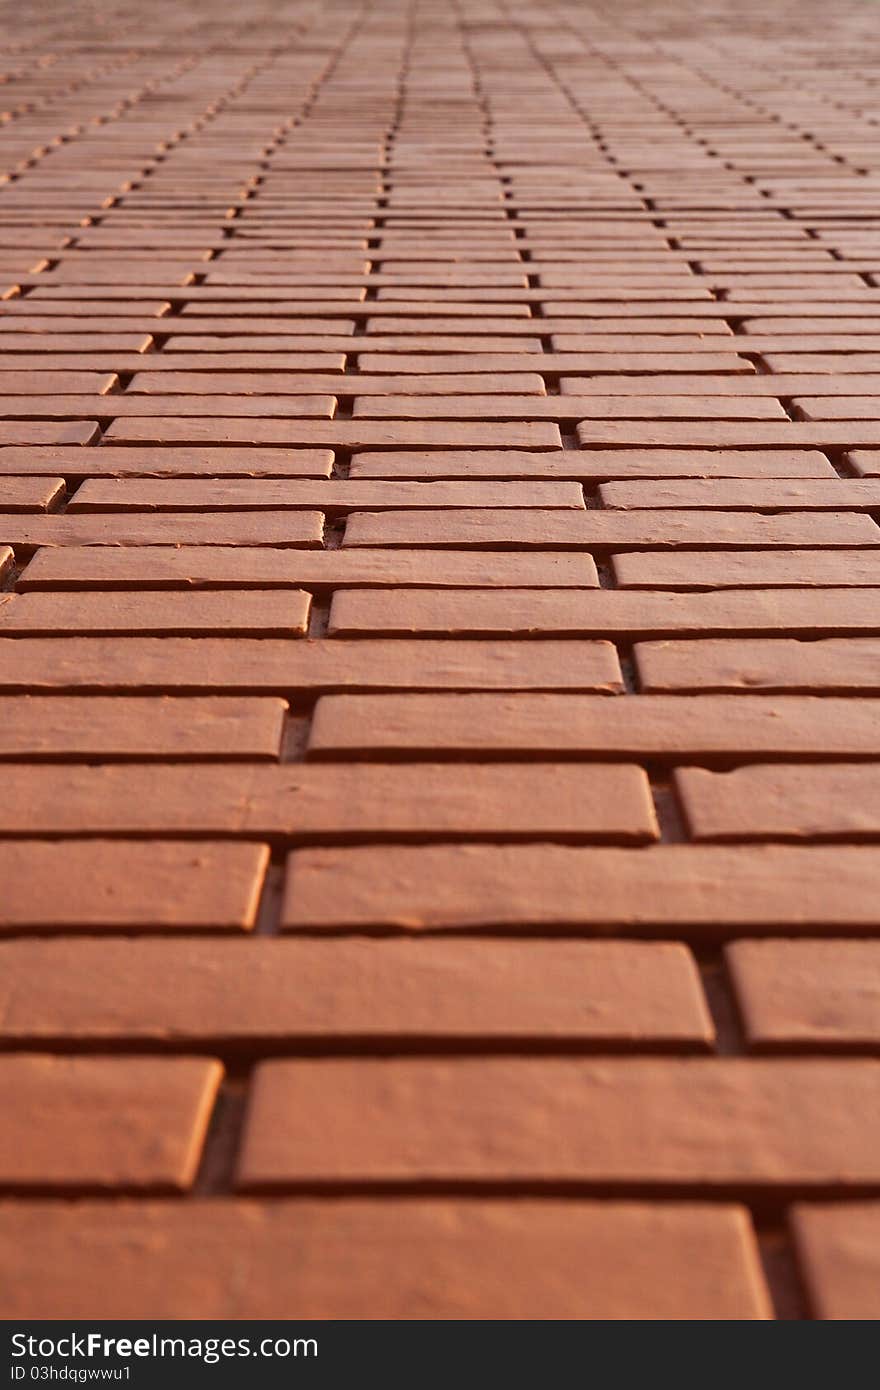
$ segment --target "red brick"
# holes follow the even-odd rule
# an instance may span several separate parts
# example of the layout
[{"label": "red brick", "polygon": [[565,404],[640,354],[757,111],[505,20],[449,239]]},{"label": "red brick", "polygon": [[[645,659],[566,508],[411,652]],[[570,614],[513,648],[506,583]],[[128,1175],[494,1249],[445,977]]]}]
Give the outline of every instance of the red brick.
[{"label": "red brick", "polygon": [[807,588],[830,586],[869,587],[880,583],[880,553],[867,550],[831,550],[761,551],[629,552],[613,556],[613,570],[618,587],[634,589],[765,588],[769,586]]},{"label": "red brick", "polygon": [[[18,370],[7,368],[0,370],[0,391],[16,396],[23,394],[67,394],[104,395],[119,382],[115,372],[48,370],[36,372],[32,370]],[[61,366],[54,355],[44,363],[56,368]]]},{"label": "red brick", "polygon": [[8,1257],[9,1316],[134,1317],[148,1305],[154,1317],[286,1318],[294,1305],[302,1318],[409,1319],[769,1319],[772,1313],[747,1212],[729,1204],[615,1203],[551,1200],[494,1201],[421,1199],[398,1203],[365,1200],[260,1202],[224,1199],[181,1203],[38,1203],[0,1206],[0,1224]]},{"label": "red brick", "polygon": [[547,835],[576,840],[639,842],[658,838],[648,781],[640,768],[610,764],[586,768],[548,763],[458,767],[452,765],[252,768],[234,767],[47,767],[7,764],[3,771],[10,806],[0,812],[0,834],[74,834],[243,835],[300,841],[328,835],[335,838],[491,837],[509,839]]},{"label": "red brick", "polygon": [[[280,550],[267,547],[179,547],[163,546],[119,548],[93,546],[38,550],[16,582],[17,591],[64,589],[178,589],[306,586],[313,591],[342,584],[369,588],[406,586],[501,588],[513,586],[530,588],[597,587],[596,564],[589,554],[556,552],[494,553],[488,556],[476,551],[445,551],[441,559],[428,551],[336,549],[332,550]],[[872,552],[843,552],[843,555],[869,558]]]},{"label": "red brick", "polygon": [[194,511],[310,509],[318,508],[330,514],[360,509],[375,511],[411,507],[461,508],[472,507],[584,510],[582,490],[574,481],[530,481],[517,484],[485,482],[391,482],[341,479],[325,481],[231,479],[227,480],[100,480],[85,481],[69,504],[68,513],[131,511]]},{"label": "red brick", "polygon": [[741,403],[748,399],[810,396],[823,397],[859,397],[875,395],[880,381],[880,374],[849,374],[840,379],[833,375],[821,374],[814,376],[802,374],[764,373],[743,377],[699,373],[691,376],[652,374],[649,381],[629,376],[604,377],[587,381],[563,377],[559,383],[562,396],[587,400],[597,397],[601,399],[628,398],[647,392],[654,398],[689,397],[725,400],[736,399]]},{"label": "red brick", "polygon": [[297,331],[301,331],[300,315],[327,320],[369,314],[368,323],[384,325],[389,316],[397,329],[397,315],[418,323],[421,316],[430,319],[442,315],[445,321],[457,326],[458,318],[478,320],[481,328],[486,319],[494,330],[493,318],[522,324],[534,331],[527,304],[472,304],[414,299],[392,303],[372,301],[367,304],[353,295],[349,302],[334,300],[286,300],[274,297],[264,300],[254,299],[252,290],[246,295],[231,289],[228,299],[220,299],[222,290],[214,290],[220,302],[191,302],[184,306],[181,319],[174,324],[177,329],[186,332],[186,323],[191,317],[200,316],[204,323],[212,325],[218,319],[248,332],[259,331],[256,326],[262,321],[274,331],[277,319],[293,319]]},{"label": "red brick", "polygon": [[0,638],[0,691],[78,690],[83,691],[229,692],[266,693],[412,689],[593,690],[615,693],[623,687],[616,649],[609,642],[535,641],[525,649],[519,641],[470,642],[301,640],[202,638],[58,638]]},{"label": "red brick", "polygon": [[741,695],[653,696],[610,701],[593,696],[522,693],[514,695],[466,694],[326,696],[317,707],[310,731],[309,752],[316,756],[337,756],[368,751],[415,755],[444,751],[520,754],[583,753],[661,757],[749,754],[792,756],[824,754],[842,756],[873,755],[877,749],[878,701],[791,696],[756,699]]},{"label": "red brick", "polygon": [[739,400],[731,396],[677,396],[670,391],[667,395],[633,393],[630,397],[564,396],[531,397],[494,395],[422,396],[364,396],[355,399],[353,414],[355,419],[423,420],[428,419],[469,420],[571,420],[596,419],[705,420],[717,417],[726,420],[783,420],[786,414],[776,400],[759,398]]},{"label": "red brick", "polygon": [[[825,396],[807,396],[797,395],[792,398],[792,406],[797,410],[799,418],[808,421],[838,420],[878,422],[880,418],[877,405],[871,397],[858,395],[833,397]],[[855,438],[863,432],[857,428],[850,432]],[[871,443],[878,442],[872,438]]]},{"label": "red brick", "polygon": [[801,941],[773,940],[761,942],[737,941],[726,948],[726,956],[748,1042],[760,1050],[803,1048],[812,1050],[875,1049],[880,1041],[880,943],[863,941]]},{"label": "red brick", "polygon": [[9,1043],[45,1046],[69,1039],[88,1045],[203,1046],[246,1051],[306,1043],[357,1047],[397,1040],[401,1048],[424,1042],[550,1042],[614,1047],[706,1050],[713,1036],[695,964],[685,947],[671,943],[603,942],[422,941],[192,940],[110,940],[18,940],[0,944],[0,957],[9,991],[9,1007],[0,1025],[0,1034]]},{"label": "red brick", "polygon": [[590,421],[577,425],[577,438],[583,447],[692,447],[701,449],[802,447],[813,448],[871,446],[880,445],[880,421],[872,420],[862,423],[852,420],[847,423],[804,421],[727,421],[723,420],[691,421]]},{"label": "red brick", "polygon": [[865,478],[880,477],[880,451],[874,450],[851,450],[848,454],[848,460],[858,475]]},{"label": "red brick", "polygon": [[[406,931],[558,928],[573,931],[619,929],[648,934],[667,929],[694,930],[710,938],[745,928],[762,935],[783,928],[807,934],[823,930],[871,932],[877,928],[876,853],[871,847],[732,846],[667,845],[645,849],[571,848],[544,844],[523,846],[368,847],[298,850],[291,855],[282,922],[286,929],[304,931],[387,929]],[[335,892],[326,891],[331,874]]]},{"label": "red brick", "polygon": [[788,353],[781,351],[762,354],[772,373],[807,373],[811,374],[826,373],[847,376],[854,374],[880,371],[880,354],[875,351],[865,352],[797,352],[792,343],[792,351]]},{"label": "red brick", "polygon": [[642,548],[777,547],[880,545],[880,528],[867,515],[792,513],[774,516],[733,512],[707,517],[691,511],[614,512],[591,509],[582,514],[484,509],[444,510],[353,514],[346,526],[345,545],[419,547],[470,546],[529,549],[635,546]]},{"label": "red brick", "polygon": [[[677,317],[654,316],[655,305],[637,305],[640,315],[633,317],[621,314],[622,306],[592,306],[606,317],[591,317],[592,309],[583,316],[574,312],[581,306],[559,305],[559,315],[544,313],[540,319],[525,317],[452,317],[448,305],[436,306],[442,311],[436,316],[403,316],[403,305],[388,305],[391,316],[373,318],[370,304],[371,317],[367,319],[364,346],[375,351],[385,350],[381,339],[388,335],[424,339],[430,351],[441,351],[441,339],[454,337],[453,350],[459,351],[470,341],[481,351],[490,350],[486,335],[490,334],[507,351],[506,343],[519,337],[549,336],[554,350],[589,350],[589,336],[623,335],[626,345],[635,349],[640,343],[639,336],[709,333],[717,332],[719,340],[731,332],[725,322],[716,327],[712,319],[699,317],[696,312],[711,305],[687,304],[674,306]],[[628,323],[635,329],[632,339],[625,332]],[[209,324],[210,319],[191,322]],[[183,320],[175,319],[175,328]]]},{"label": "red brick", "polygon": [[[715,339],[708,348],[697,340],[692,343],[682,337],[676,340],[676,350],[663,349],[627,352],[624,348],[578,352],[543,352],[538,365],[542,372],[573,372],[587,375],[610,373],[686,373],[701,372],[748,374],[754,370],[748,359],[716,350],[720,346]],[[455,354],[421,353],[406,357],[374,352],[359,353],[358,361],[361,377],[372,372],[407,373],[417,376],[424,372],[457,373],[457,389],[461,390],[468,374],[474,374],[474,381],[484,379],[486,373],[527,371],[520,352],[503,351]],[[862,370],[873,370],[872,364],[867,364]],[[880,355],[876,367],[880,371]]]},{"label": "red brick", "polygon": [[[157,378],[157,384],[168,383],[179,374],[206,374],[206,381],[217,380],[221,375],[241,373],[254,374],[271,373],[267,379],[281,386],[289,374],[296,373],[296,385],[301,386],[300,373],[325,373],[329,382],[339,381],[345,367],[346,353],[342,351],[253,351],[231,352],[189,351],[169,353],[166,346],[161,352],[141,353],[97,349],[84,352],[51,352],[52,367],[64,369],[65,376],[75,371],[133,373]],[[42,375],[47,365],[47,355],[36,353],[0,353],[0,369],[25,372],[35,369]],[[528,370],[517,359],[516,372]],[[332,385],[327,385],[318,391],[334,393]],[[701,354],[696,365],[702,366],[704,360]]]},{"label": "red brick", "polygon": [[[81,323],[61,334],[52,328],[51,349],[53,356],[58,353],[80,354],[94,352],[106,352],[116,354],[141,354],[151,347],[154,339],[149,331],[133,329],[119,331],[116,324],[113,331],[102,332]],[[46,353],[48,345],[44,332],[7,332],[9,328],[16,329],[19,325],[9,325],[0,318],[0,355],[34,352]]]},{"label": "red brick", "polygon": [[200,449],[117,447],[107,445],[95,450],[61,446],[38,447],[8,447],[0,450],[0,474],[18,474],[28,476],[61,475],[69,481],[93,477],[171,477],[180,479],[206,477],[277,478],[330,478],[334,455],[331,450],[305,449],[292,451],[269,449],[238,448],[233,451],[221,447]]},{"label": "red brick", "polygon": [[758,453],[742,450],[719,453],[693,450],[667,450],[649,451],[623,450],[564,451],[560,453],[529,454],[518,451],[433,451],[421,453],[385,452],[364,452],[354,455],[350,468],[351,478],[467,478],[486,477],[509,478],[575,478],[590,482],[612,478],[715,477],[773,478],[778,477],[818,477],[836,479],[837,474],[825,456],[814,451],[777,450]]},{"label": "red brick", "polygon": [[258,362],[248,371],[210,373],[206,370],[173,373],[166,371],[140,371],[134,377],[128,389],[130,393],[199,395],[292,395],[331,393],[337,396],[404,396],[408,394],[449,396],[471,391],[477,394],[522,395],[531,398],[545,395],[543,378],[534,374],[483,375],[478,378],[446,374],[402,376],[328,375],[282,375],[261,370]]},{"label": "red brick", "polygon": [[731,633],[770,634],[778,633],[812,636],[871,633],[877,630],[876,606],[880,590],[836,589],[779,589],[677,594],[597,590],[566,591],[508,590],[501,591],[439,590],[338,591],[333,597],[328,632],[345,637],[364,635],[462,635],[485,636],[552,634],[639,639],[650,635],[707,635]]},{"label": "red brick", "polygon": [[[126,419],[144,417],[151,419],[171,414],[174,418],[219,416],[218,401],[213,397],[197,398],[172,394],[149,396],[125,393],[106,396],[4,396],[2,408],[5,414],[22,418],[53,419],[79,419],[87,417]],[[299,419],[313,417],[331,419],[335,410],[335,398],[329,395],[267,396],[223,396],[221,408],[225,417],[259,416],[263,418]]]},{"label": "red brick", "polygon": [[219,1063],[199,1058],[125,1058],[22,1055],[0,1058],[0,1093],[6,1118],[0,1148],[0,1187],[34,1191],[50,1188],[63,1191],[100,1190],[183,1191],[192,1184],[222,1071]]},{"label": "red brick", "polygon": [[802,641],[780,637],[774,640],[746,639],[703,640],[698,643],[672,641],[638,644],[634,653],[641,690],[649,693],[668,691],[771,693],[777,691],[796,691],[880,693],[880,640],[873,638],[830,638],[820,641]]},{"label": "red brick", "polygon": [[63,499],[65,491],[64,479],[55,477],[31,479],[22,477],[8,477],[0,479],[0,506],[4,511],[14,513],[44,513],[56,506]]},{"label": "red brick", "polygon": [[306,633],[311,597],[300,590],[263,589],[238,592],[188,594],[168,593],[46,593],[0,594],[0,633],[83,635],[134,635],[229,635],[302,636]]},{"label": "red brick", "polygon": [[880,1202],[857,1203],[797,1205],[793,1210],[791,1219],[801,1276],[807,1290],[812,1317],[824,1320],[876,1320],[880,1315],[880,1258],[877,1253],[880,1234]]},{"label": "red brick", "polygon": [[[738,450],[711,451],[692,449],[662,449],[658,450],[628,449],[613,450],[591,449],[578,455],[579,476],[588,480],[684,478],[744,478],[755,479],[788,478],[837,478],[834,468],[822,453],[805,449],[797,450],[769,449],[760,451]],[[643,494],[646,499],[654,498],[654,486]]]},{"label": "red brick", "polygon": [[[593,1060],[589,1059],[493,1058],[274,1061],[261,1064],[254,1079],[238,1173],[240,1187],[252,1191],[308,1185],[390,1182],[576,1184],[626,1190],[649,1184],[673,1189],[802,1191],[836,1185],[842,1195],[876,1183],[880,1161],[876,1121],[880,1064],[871,1061],[722,1059]],[[714,1115],[721,1104],[727,1121],[722,1131]]]},{"label": "red brick", "polygon": [[128,546],[179,545],[247,545],[316,548],[321,545],[324,533],[323,516],[319,511],[178,513],[114,515],[62,514],[39,517],[33,516],[0,515],[0,535],[15,548],[27,551],[43,546],[88,545]]},{"label": "red brick", "polygon": [[[678,769],[676,783],[692,836],[697,840],[782,839],[843,839],[852,840],[880,838],[880,785],[876,765],[841,764],[815,766],[769,766],[738,769],[720,778],[698,768]],[[824,752],[833,755],[834,735]]]},{"label": "red brick", "polygon": [[320,445],[344,447],[500,447],[553,449],[562,447],[558,426],[550,421],[503,423],[448,421],[415,421],[329,420],[324,423],[313,420],[281,420],[206,418],[181,419],[176,416],[115,420],[103,436],[111,442],[122,443],[200,444],[205,443],[299,445]]},{"label": "red brick", "polygon": [[[732,331],[724,321],[705,320],[697,324],[689,320],[666,320],[654,324],[644,320],[628,332],[626,325],[609,320],[600,328],[584,325],[584,331],[554,331],[551,335],[552,350],[556,353],[574,354],[635,352],[690,353],[698,350],[702,352],[734,351],[739,345],[721,340],[732,336]],[[753,350],[750,339],[749,350]]]},{"label": "red brick", "polygon": [[198,842],[175,844],[157,840],[142,844],[92,840],[59,844],[38,839],[0,842],[0,872],[6,887],[0,911],[0,930],[50,932],[72,930],[93,931],[246,930],[253,926],[268,853],[263,845]]},{"label": "red brick", "polygon": [[63,421],[29,420],[0,420],[0,446],[15,445],[86,445],[94,443],[100,434],[100,427],[95,420]]},{"label": "red brick", "polygon": [[689,508],[768,511],[785,509],[803,511],[813,509],[841,512],[853,510],[880,511],[880,481],[847,479],[790,480],[736,480],[654,481],[648,489],[639,483],[623,482],[604,482],[599,489],[600,499],[605,506],[616,508],[649,508],[668,509]]},{"label": "red brick", "polygon": [[33,759],[83,757],[172,758],[176,760],[208,757],[252,760],[277,759],[286,709],[284,701],[269,698],[243,699],[220,697],[177,699],[171,697],[122,699],[92,695],[86,698],[57,696],[47,697],[25,695],[0,698],[0,757]]}]

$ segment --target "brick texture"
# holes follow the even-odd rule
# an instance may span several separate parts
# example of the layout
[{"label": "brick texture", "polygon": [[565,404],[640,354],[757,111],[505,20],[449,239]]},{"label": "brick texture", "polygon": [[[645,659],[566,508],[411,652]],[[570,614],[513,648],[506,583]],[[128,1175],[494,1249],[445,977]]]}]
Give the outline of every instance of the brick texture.
[{"label": "brick texture", "polygon": [[880,229],[876,137],[876,17],[860,0],[777,15],[756,4],[572,5],[269,0],[246,15],[122,1],[106,34],[82,0],[46,11],[4,3],[0,247],[0,1083],[10,1120],[0,1145],[0,1262],[11,1317],[606,1319],[867,1319],[879,1316],[877,1062],[880,1051]]}]

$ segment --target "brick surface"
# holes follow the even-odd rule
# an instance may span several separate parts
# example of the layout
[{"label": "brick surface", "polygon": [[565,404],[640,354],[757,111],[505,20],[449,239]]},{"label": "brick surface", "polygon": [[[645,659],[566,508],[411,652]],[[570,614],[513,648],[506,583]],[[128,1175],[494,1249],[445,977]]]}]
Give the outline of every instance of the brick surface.
[{"label": "brick surface", "polygon": [[[375,929],[419,930],[501,928],[517,931],[539,927],[578,930],[614,927],[651,933],[661,928],[695,929],[710,938],[737,926],[759,933],[784,927],[797,932],[876,930],[880,914],[873,888],[877,854],[869,847],[723,847],[668,845],[647,850],[581,849],[539,844],[531,846],[382,847],[296,850],[291,857],[282,923],[286,928],[305,931]],[[338,891],[331,901],[323,890],[331,873]]]},{"label": "brick surface", "polygon": [[0,638],[0,692],[58,691],[243,692],[249,694],[310,694],[338,690],[452,689],[588,690],[615,693],[623,686],[618,655],[610,642],[535,641],[526,651],[518,641],[485,642],[412,641],[389,646],[387,642],[298,639],[294,647],[280,639],[166,638]]},{"label": "brick surface", "polygon": [[612,557],[614,574],[620,588],[679,590],[784,587],[811,588],[855,586],[870,587],[880,581],[880,553],[868,549],[827,551],[727,551],[720,553],[710,551],[653,553],[627,552]]},{"label": "brick surface", "polygon": [[324,835],[336,838],[505,837],[561,836],[572,839],[646,842],[658,835],[648,781],[640,768],[611,764],[586,768],[534,763],[526,772],[519,766],[395,766],[302,768],[82,767],[48,768],[23,764],[5,766],[4,778],[10,797],[22,794],[17,811],[5,818],[0,810],[0,833],[51,834],[229,834],[302,840]]},{"label": "brick surface", "polygon": [[[9,1279],[11,1317],[133,1317],[146,1301],[160,1317],[285,1318],[294,1304],[305,1318],[402,1319],[766,1319],[773,1315],[748,1214],[739,1206],[562,1201],[419,1200],[393,1204],[380,1200],[265,1202],[229,1199],[187,1203],[82,1203],[73,1208],[38,1203],[0,1206],[5,1251],[15,1251],[15,1277]],[[149,1243],[151,1259],[142,1260],[142,1243]]]},{"label": "brick surface", "polygon": [[13,1125],[0,1154],[0,1232],[10,1240],[12,1316],[446,1318],[860,1318],[876,1314],[876,1106],[880,683],[880,282],[874,13],[858,0],[771,17],[758,5],[572,6],[268,0],[246,18],[159,0],[147,17],[123,0],[103,29],[81,0],[60,8],[4,8],[0,287],[0,1083],[8,1076]]},{"label": "brick surface", "polygon": [[62,445],[44,447],[10,446],[0,450],[0,474],[32,475],[61,474],[68,482],[93,477],[163,477],[184,478],[229,476],[278,478],[285,477],[328,478],[331,472],[334,456],[331,450],[301,449],[290,451],[242,447],[232,451],[220,447],[188,448],[151,448],[103,446],[99,449],[85,449]]},{"label": "brick surface", "polygon": [[643,692],[680,691],[744,691],[770,693],[778,691],[853,692],[864,694],[880,692],[880,641],[875,638],[846,639],[830,638],[815,642],[780,638],[776,640],[711,640],[698,643],[687,642],[643,643],[635,647],[635,661]]},{"label": "brick surface", "polygon": [[[696,840],[787,839],[800,840],[837,839],[856,840],[880,837],[880,772],[876,763],[829,763],[813,766],[788,764],[746,767],[719,776],[698,768],[679,768],[676,773],[676,785],[692,837]],[[821,751],[830,755],[835,750],[828,744]]]},{"label": "brick surface", "polygon": [[26,1054],[0,1058],[0,1086],[6,1118],[0,1154],[0,1189],[104,1189],[179,1190],[191,1186],[221,1073],[219,1063],[195,1058],[95,1058]]},{"label": "brick surface", "polygon": [[173,635],[190,633],[210,635],[263,633],[268,636],[301,636],[306,632],[310,598],[300,590],[258,590],[251,592],[191,595],[169,594],[86,593],[77,595],[34,593],[0,596],[0,633],[40,634],[54,631],[68,636],[75,634],[139,634]]},{"label": "brick surface", "polygon": [[[440,558],[426,550],[390,551],[359,549],[309,550],[240,547],[155,547],[148,548],[72,547],[38,549],[16,581],[16,591],[84,589],[164,589],[282,587],[287,589],[307,585],[312,592],[331,590],[340,585],[374,588],[421,587],[516,588],[598,587],[596,564],[589,554],[542,552],[482,554],[478,551],[445,551]],[[834,583],[880,581],[880,552],[848,551],[834,571]]]},{"label": "brick surface", "polygon": [[[773,516],[734,511],[708,517],[697,511],[649,510],[630,512],[590,509],[584,513],[530,512],[461,509],[451,512],[422,510],[411,512],[355,513],[346,525],[344,544],[371,547],[474,547],[508,549],[606,549],[621,546],[660,548],[739,548],[743,546],[777,548],[880,546],[880,529],[870,517],[853,513],[785,513]],[[5,528],[11,537],[25,533],[22,526],[13,531],[8,523]],[[29,523],[26,534],[35,534],[35,523]]]},{"label": "brick surface", "polygon": [[687,696],[665,695],[619,700],[551,694],[437,694],[426,695],[328,696],[319,701],[312,723],[308,750],[315,756],[334,756],[371,751],[416,756],[440,752],[491,754],[589,753],[600,756],[624,754],[663,757],[730,755],[869,755],[877,752],[879,701],[790,696],[756,699],[741,696]]},{"label": "brick surface", "polygon": [[802,1205],[795,1208],[792,1219],[794,1235],[813,1316],[821,1319],[844,1320],[876,1320],[880,1311],[878,1299],[878,1241],[880,1237],[880,1204],[875,1202],[832,1205]]},{"label": "brick surface", "polygon": [[259,892],[268,857],[264,846],[243,843],[233,846],[200,842],[184,845],[154,841],[149,844],[129,843],[111,848],[97,839],[70,843],[61,852],[51,840],[23,840],[0,843],[0,865],[7,888],[0,913],[0,928],[5,932],[87,930],[241,930],[253,927]]},{"label": "brick surface", "polygon": [[431,482],[425,483],[350,481],[324,483],[236,479],[223,482],[132,480],[119,481],[86,480],[69,504],[68,512],[164,511],[179,512],[190,510],[202,512],[241,511],[250,509],[273,510],[284,508],[311,509],[318,507],[330,513],[366,510],[371,512],[408,506],[462,508],[472,507],[551,508],[585,510],[581,489],[572,481],[527,481],[517,486],[487,482]]},{"label": "brick surface", "polygon": [[[266,1061],[257,1069],[238,1174],[240,1187],[253,1190],[352,1182],[504,1182],[512,1179],[631,1187],[649,1183],[673,1186],[815,1188],[833,1182],[852,1191],[876,1181],[879,1161],[874,1127],[853,1116],[852,1106],[876,1106],[880,1064],[872,1061],[706,1059],[687,1060],[461,1059]],[[720,1132],[711,1111],[721,1102],[731,1123]],[[301,1114],[311,1113],[316,1125],[305,1133]]]},{"label": "brick surface", "polygon": [[[805,593],[795,590],[779,590],[694,594],[529,591],[507,590],[503,594],[462,591],[435,591],[370,593],[342,590],[334,596],[327,630],[338,636],[434,634],[499,636],[504,634],[565,633],[580,636],[610,636],[634,639],[649,635],[711,636],[730,632],[760,635],[779,632],[808,636],[873,632],[880,590],[858,591],[846,587]],[[5,626],[0,608],[0,632]]]},{"label": "brick surface", "polygon": [[81,697],[16,695],[0,697],[0,755],[5,760],[20,758],[37,759],[115,758],[193,760],[208,757],[246,761],[278,759],[287,704],[278,698],[240,699],[218,696],[184,699],[169,697],[115,699],[96,695]]},{"label": "brick surface", "polygon": [[[622,942],[390,941],[385,942],[274,940],[204,942],[191,940],[110,941],[17,941],[0,944],[10,1008],[0,1028],[3,1039],[40,1047],[68,1038],[91,1043],[192,1044],[241,1050],[293,1046],[306,1040],[331,1047],[342,1037],[352,1045],[394,1039],[402,1050],[431,1038],[435,1043],[470,1040],[484,1046],[508,1041],[703,1050],[714,1036],[694,962],[679,944]],[[169,976],[178,983],[172,992],[166,987]]]},{"label": "brick surface", "polygon": [[587,482],[616,478],[705,477],[837,477],[832,466],[825,456],[815,451],[801,450],[734,451],[712,452],[688,449],[655,451],[635,450],[569,450],[553,454],[529,454],[515,450],[493,451],[489,450],[469,451],[438,450],[423,453],[364,451],[354,454],[349,471],[352,478],[417,478],[421,479],[487,477],[510,478],[577,478]]},{"label": "brick surface", "polygon": [[748,1041],[753,1048],[780,1050],[798,1047],[813,1050],[876,1050],[880,1041],[880,949],[875,941],[791,941],[737,941],[727,948],[727,960]]}]

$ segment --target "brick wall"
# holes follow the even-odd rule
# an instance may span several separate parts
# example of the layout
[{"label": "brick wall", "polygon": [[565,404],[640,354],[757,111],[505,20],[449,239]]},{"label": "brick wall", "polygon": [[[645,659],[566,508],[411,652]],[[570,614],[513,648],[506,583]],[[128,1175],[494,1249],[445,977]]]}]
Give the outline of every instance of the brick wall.
[{"label": "brick wall", "polygon": [[270,0],[238,12],[121,2],[109,28],[90,6],[4,8],[0,324],[0,900],[1,1189],[8,1317],[871,1318],[878,1316],[880,959],[877,840],[880,836],[880,226],[875,8],[864,4],[534,3],[499,0]]}]

